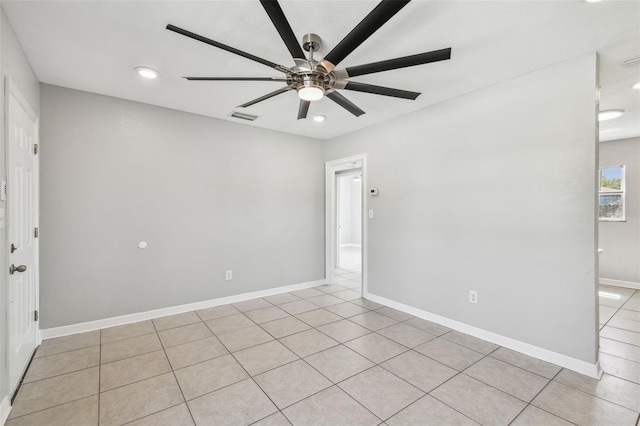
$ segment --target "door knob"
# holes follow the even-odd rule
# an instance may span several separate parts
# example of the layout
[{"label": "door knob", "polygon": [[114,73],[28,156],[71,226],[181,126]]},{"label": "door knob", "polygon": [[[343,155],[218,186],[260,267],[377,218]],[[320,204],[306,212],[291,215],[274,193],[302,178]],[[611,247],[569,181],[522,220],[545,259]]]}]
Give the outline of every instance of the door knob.
[{"label": "door knob", "polygon": [[17,267],[13,264],[10,267],[9,271],[12,276],[15,272],[25,272],[27,269],[26,265],[21,265]]}]

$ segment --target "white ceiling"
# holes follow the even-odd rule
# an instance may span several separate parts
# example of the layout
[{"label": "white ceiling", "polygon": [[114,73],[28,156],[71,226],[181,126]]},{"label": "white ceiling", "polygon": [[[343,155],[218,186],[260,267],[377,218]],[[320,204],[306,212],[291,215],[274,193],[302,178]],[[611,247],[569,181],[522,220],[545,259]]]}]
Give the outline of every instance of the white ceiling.
[{"label": "white ceiling", "polygon": [[[640,136],[640,92],[629,87],[640,80],[640,66],[622,68],[621,61],[640,55],[640,1],[609,1],[590,3],[580,0],[546,1],[413,1],[342,62],[340,68],[444,48],[452,47],[452,60],[355,78],[356,81],[421,92],[416,102],[343,90],[344,95],[368,113],[357,118],[326,98],[311,105],[309,117],[318,114],[327,115],[327,121],[296,120],[298,101],[296,92],[288,92],[245,109],[235,107],[277,89],[283,83],[265,82],[188,82],[181,76],[282,76],[275,70],[164,29],[170,23],[288,67],[294,63],[259,1],[2,1],[3,6],[38,78],[42,82],[146,103],[242,123],[229,115],[233,110],[258,115],[258,119],[248,125],[324,139],[348,133],[538,69],[596,51],[601,53],[601,109],[622,108],[627,110],[625,117],[602,123],[601,129],[621,128],[617,131],[602,134],[603,139]],[[314,32],[321,36],[325,45],[320,54],[326,54],[376,5],[378,1],[280,1],[295,34],[301,38],[305,33]],[[133,71],[136,66],[149,66],[160,71],[161,79],[146,82]]]}]

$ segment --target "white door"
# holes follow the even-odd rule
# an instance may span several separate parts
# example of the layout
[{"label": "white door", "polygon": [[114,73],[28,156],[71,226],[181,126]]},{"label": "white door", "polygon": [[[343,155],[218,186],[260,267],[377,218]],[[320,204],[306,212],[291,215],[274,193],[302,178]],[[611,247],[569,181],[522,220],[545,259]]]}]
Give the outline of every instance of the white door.
[{"label": "white door", "polygon": [[38,119],[12,83],[8,80],[7,85],[7,181],[8,185],[7,198],[7,211],[9,255],[9,267],[8,351],[10,392],[15,391],[37,345],[37,324],[35,316],[38,301],[37,284],[37,256],[38,244],[34,234],[37,220],[38,198],[38,162],[33,146],[38,143]]}]

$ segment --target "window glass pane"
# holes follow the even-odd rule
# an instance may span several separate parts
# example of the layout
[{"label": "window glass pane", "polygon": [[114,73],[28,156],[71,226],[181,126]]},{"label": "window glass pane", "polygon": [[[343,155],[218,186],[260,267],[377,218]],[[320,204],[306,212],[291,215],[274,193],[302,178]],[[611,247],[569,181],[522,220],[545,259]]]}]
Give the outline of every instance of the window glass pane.
[{"label": "window glass pane", "polygon": [[622,198],[622,194],[601,194],[599,197],[599,218],[623,219]]},{"label": "window glass pane", "polygon": [[600,174],[600,191],[603,192],[618,191],[622,190],[622,167],[616,167],[614,168],[609,168],[601,169]]}]

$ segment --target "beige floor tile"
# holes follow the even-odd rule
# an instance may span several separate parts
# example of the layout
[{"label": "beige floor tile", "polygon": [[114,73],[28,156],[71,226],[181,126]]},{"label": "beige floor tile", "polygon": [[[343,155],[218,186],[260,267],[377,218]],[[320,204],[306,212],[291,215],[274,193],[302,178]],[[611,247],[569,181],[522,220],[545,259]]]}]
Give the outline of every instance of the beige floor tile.
[{"label": "beige floor tile", "polygon": [[172,372],[159,376],[111,390],[100,394],[100,426],[120,425],[141,418],[184,402],[181,391]]},{"label": "beige floor tile", "polygon": [[200,317],[194,312],[188,312],[154,319],[152,320],[155,327],[157,331],[160,331],[183,326],[195,323],[201,322]]},{"label": "beige floor tile", "polygon": [[376,333],[372,333],[367,335],[357,338],[345,343],[346,346],[364,356],[375,363],[381,363],[410,349]]},{"label": "beige floor tile", "polygon": [[622,309],[621,309],[616,312],[615,317],[618,318],[637,321],[640,321],[640,312]]},{"label": "beige floor tile", "polygon": [[171,368],[164,351],[159,351],[153,352],[102,365],[100,372],[100,391],[102,392],[132,383],[170,372]]},{"label": "beige floor tile", "polygon": [[626,343],[621,342],[601,337],[600,340],[600,351],[604,353],[640,363],[640,347]]},{"label": "beige floor tile", "polygon": [[637,346],[640,346],[640,333],[608,326],[608,325],[601,329],[600,333],[600,337],[608,338]]},{"label": "beige floor tile", "polygon": [[255,381],[276,405],[281,409],[293,404],[317,392],[330,386],[332,383],[315,370],[304,361],[300,360],[259,375],[254,377]]},{"label": "beige floor tile", "polygon": [[291,292],[291,294],[292,294],[303,299],[307,299],[313,297],[322,296],[320,295],[326,294],[322,292],[312,288],[307,288],[309,289],[305,289]]},{"label": "beige floor tile", "polygon": [[381,308],[384,306],[382,305],[372,301],[362,298],[354,300],[350,301],[350,302],[362,307],[372,310]]},{"label": "beige floor tile", "polygon": [[93,426],[98,424],[98,395],[94,395],[86,398],[60,405],[10,420],[6,424],[6,426]]},{"label": "beige floor tile", "polygon": [[244,314],[253,321],[258,324],[283,318],[290,316],[290,314],[275,306],[268,307],[247,312]]},{"label": "beige floor tile", "polygon": [[309,325],[313,327],[317,327],[326,324],[337,321],[342,319],[342,317],[325,309],[318,309],[309,311],[296,315],[296,317]]},{"label": "beige floor tile", "polygon": [[215,319],[204,322],[216,335],[219,334],[225,333],[247,327],[253,326],[256,324],[245,315],[241,313]]},{"label": "beige floor tile", "polygon": [[616,404],[635,411],[640,412],[640,384],[635,383],[606,374],[599,380],[592,378],[565,369],[553,380],[565,385]]},{"label": "beige floor tile", "polygon": [[220,318],[240,313],[233,305],[222,305],[195,311],[197,312],[195,313],[204,321]]},{"label": "beige floor tile", "polygon": [[606,324],[609,326],[635,332],[640,334],[640,321],[633,320],[629,319],[614,317]]},{"label": "beige floor tile", "polygon": [[252,299],[232,304],[235,308],[242,312],[245,312],[265,308],[273,306],[272,304],[261,298],[256,299]]},{"label": "beige floor tile", "polygon": [[159,412],[155,413],[143,418],[127,424],[127,426],[193,426],[194,423],[186,404],[180,404]]},{"label": "beige floor tile", "polygon": [[349,301],[359,299],[362,297],[361,292],[348,289],[346,290],[337,292],[330,294],[335,297],[336,297],[345,301]]},{"label": "beige floor tile", "polygon": [[[340,286],[342,285],[335,284],[331,284],[318,286],[313,289],[315,289],[327,294],[331,294],[343,291],[347,290],[345,289],[347,288]],[[343,281],[345,280],[347,279],[343,279]]]},{"label": "beige floor tile", "polygon": [[176,377],[186,400],[188,401],[221,388],[243,380],[249,377],[245,371],[231,355],[226,355],[197,364],[181,369],[175,371]]},{"label": "beige floor tile", "polygon": [[431,359],[414,351],[408,351],[381,364],[382,367],[415,386],[425,392],[429,392],[449,379],[457,374],[457,371]]},{"label": "beige floor tile", "polygon": [[14,402],[10,414],[9,418],[14,418],[49,408],[72,401],[87,397],[99,393],[98,384],[99,382],[98,367],[91,368],[22,385]]},{"label": "beige floor tile", "polygon": [[511,424],[510,426],[571,426],[571,423],[538,408],[530,404]]},{"label": "beige floor tile", "polygon": [[606,306],[600,305],[599,308],[599,322],[600,324],[604,324],[611,319],[618,309]]},{"label": "beige floor tile", "polygon": [[440,338],[436,338],[414,348],[418,352],[459,371],[463,370],[484,357],[484,355],[480,353]]},{"label": "beige floor tile", "polygon": [[337,305],[333,305],[326,308],[325,309],[338,315],[345,318],[351,317],[357,315],[364,313],[368,311],[368,309],[362,307],[349,302],[345,302]]},{"label": "beige floor tile", "polygon": [[229,351],[234,352],[273,340],[273,337],[255,324],[254,326],[248,327],[218,335],[218,337]]},{"label": "beige floor tile", "polygon": [[389,426],[477,426],[478,424],[469,418],[458,412],[432,397],[428,395],[424,396],[386,421]]},{"label": "beige floor tile", "polygon": [[338,342],[314,329],[311,329],[306,331],[288,336],[279,340],[281,342],[299,356],[304,357],[321,351],[333,346],[338,345]]},{"label": "beige floor tile", "polygon": [[166,348],[209,337],[213,335],[209,328],[202,322],[184,326],[161,331],[158,334],[163,345]]},{"label": "beige floor tile", "polygon": [[261,327],[274,337],[276,338],[280,338],[306,330],[310,328],[307,324],[292,316],[272,321],[261,324]]},{"label": "beige floor tile", "polygon": [[245,369],[252,376],[259,374],[299,359],[299,357],[292,352],[285,346],[281,343],[277,341],[272,341],[249,348],[235,353],[234,356],[237,360]]},{"label": "beige floor tile", "polygon": [[151,333],[156,332],[152,322],[149,320],[147,321],[143,321],[105,329],[101,330],[101,343],[103,344]]},{"label": "beige floor tile", "polygon": [[636,298],[635,296],[631,298],[622,306],[622,309],[634,311],[636,311],[636,312],[640,311],[640,298]]},{"label": "beige floor tile", "polygon": [[266,417],[258,422],[252,423],[252,426],[291,426],[291,424],[282,413],[278,411],[278,412]]},{"label": "beige floor tile", "polygon": [[370,330],[363,327],[348,320],[344,319],[316,328],[321,332],[342,343],[370,333]]},{"label": "beige floor tile", "polygon": [[384,336],[405,346],[412,348],[435,338],[436,336],[423,331],[405,323],[398,323],[386,328],[380,329],[377,333]]},{"label": "beige floor tile", "polygon": [[34,381],[56,376],[83,369],[99,365],[100,351],[100,346],[92,346],[86,348],[34,359],[29,367],[23,383],[29,383]]},{"label": "beige floor tile", "polygon": [[301,300],[300,298],[290,293],[281,293],[283,294],[272,295],[274,296],[270,296],[263,298],[274,305],[278,305],[282,304],[296,301]]},{"label": "beige floor tile", "polygon": [[254,382],[253,380],[249,379],[218,390],[188,402],[190,410],[197,425],[247,425],[264,418],[276,412],[277,408]]},{"label": "beige floor tile", "polygon": [[100,330],[51,339],[44,340],[38,349],[34,358],[38,358],[42,357],[84,348],[91,346],[96,346],[100,344]]},{"label": "beige floor tile", "polygon": [[166,349],[167,356],[171,365],[174,370],[224,355],[228,353],[226,349],[218,339],[214,337],[210,337],[180,345],[171,347]]},{"label": "beige floor tile", "polygon": [[441,336],[443,338],[452,342],[484,354],[487,355],[499,348],[499,346],[495,344],[477,338],[454,330],[453,330]]},{"label": "beige floor tile", "polygon": [[500,424],[507,425],[524,409],[527,404],[520,400],[463,374],[459,374],[430,393],[434,397],[465,415],[482,424],[489,424],[496,425]]},{"label": "beige floor tile", "polygon": [[294,315],[309,311],[318,309],[318,306],[311,303],[305,300],[297,300],[299,301],[290,302],[279,305],[279,307],[287,312],[292,315]]},{"label": "beige floor tile", "polygon": [[306,299],[309,302],[320,307],[325,307],[345,302],[343,300],[328,294],[323,294],[323,295]]},{"label": "beige floor tile", "polygon": [[379,424],[380,420],[338,387],[333,386],[316,394],[293,405],[284,410],[284,414],[291,420],[294,425],[316,425],[320,426],[325,425],[374,426]]},{"label": "beige floor tile", "polygon": [[640,363],[638,363],[606,354],[600,352],[599,358],[603,371],[608,374],[623,379],[631,381],[637,384],[640,384]]},{"label": "beige floor tile", "polygon": [[465,370],[465,374],[496,388],[510,395],[525,401],[530,402],[546,385],[550,380],[543,377],[493,358],[486,357]]},{"label": "beige floor tile", "polygon": [[586,425],[605,425],[609,426],[620,425],[626,425],[633,426],[637,420],[638,414],[630,410],[556,382],[552,381],[534,400],[531,404],[575,424]]},{"label": "beige floor tile", "polygon": [[104,344],[101,345],[101,356],[100,360],[102,364],[112,362],[162,349],[162,345],[156,332],[153,333]]},{"label": "beige floor tile", "polygon": [[304,359],[317,370],[336,384],[375,365],[372,362],[350,349],[342,345],[338,345],[308,357]]},{"label": "beige floor tile", "polygon": [[423,392],[380,367],[376,366],[346,380],[338,384],[342,389],[381,419],[386,419],[405,408],[410,404],[425,395]]},{"label": "beige floor tile", "polygon": [[440,336],[452,330],[448,328],[430,321],[425,320],[420,318],[414,318],[407,321],[406,320],[406,324],[410,325],[428,333],[438,336]]},{"label": "beige floor tile", "polygon": [[520,353],[503,347],[502,347],[490,354],[491,357],[532,372],[538,375],[551,379],[561,370],[561,367]]},{"label": "beige floor tile", "polygon": [[384,315],[378,313],[374,311],[369,312],[365,313],[349,318],[349,320],[353,322],[369,329],[373,331],[376,331],[381,329],[392,325],[398,323],[398,321]]},{"label": "beige floor tile", "polygon": [[384,308],[377,309],[376,312],[384,315],[394,319],[398,321],[405,321],[415,317],[413,317],[413,315],[408,314],[389,307],[382,307]]}]

